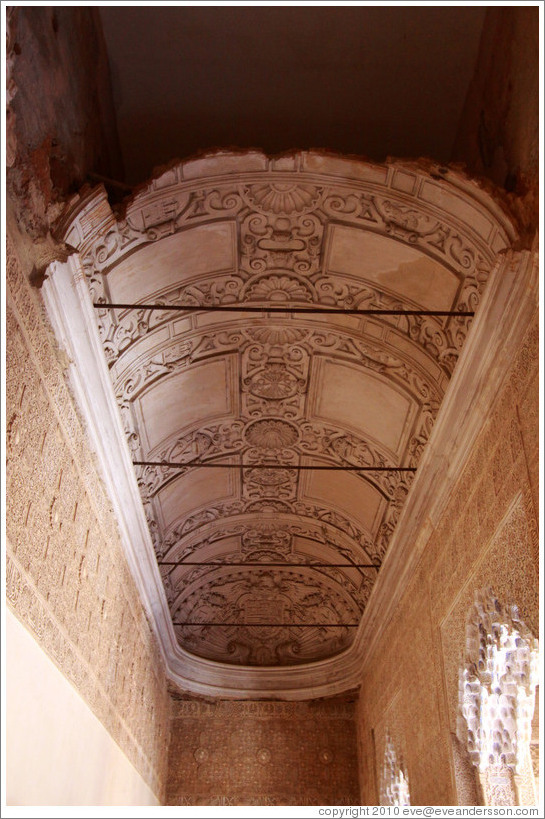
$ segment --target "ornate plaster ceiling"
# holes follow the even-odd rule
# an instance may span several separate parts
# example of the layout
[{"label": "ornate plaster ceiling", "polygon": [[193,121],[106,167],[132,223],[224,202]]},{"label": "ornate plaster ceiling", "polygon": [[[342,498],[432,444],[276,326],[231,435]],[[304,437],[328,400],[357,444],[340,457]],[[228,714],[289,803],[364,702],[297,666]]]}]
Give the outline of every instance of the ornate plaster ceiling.
[{"label": "ornate plaster ceiling", "polygon": [[170,167],[137,194],[120,214],[113,214],[101,187],[77,197],[63,229],[65,241],[79,251],[89,305],[95,303],[94,317],[157,561],[150,572],[161,579],[156,606],[169,611],[170,622],[159,627],[174,635],[181,657],[205,670],[209,680],[235,666],[239,686],[256,671],[309,671],[349,652],[471,324],[475,311],[497,254],[509,244],[505,219],[481,190],[450,174],[450,182],[410,165],[374,165],[306,152],[271,160],[259,153],[218,154]]}]

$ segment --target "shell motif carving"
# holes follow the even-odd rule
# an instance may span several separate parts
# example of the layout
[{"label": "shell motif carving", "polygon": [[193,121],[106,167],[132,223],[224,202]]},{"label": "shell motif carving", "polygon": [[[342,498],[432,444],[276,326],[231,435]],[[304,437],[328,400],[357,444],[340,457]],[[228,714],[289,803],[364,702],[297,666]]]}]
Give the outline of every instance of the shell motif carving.
[{"label": "shell motif carving", "polygon": [[281,183],[277,182],[271,183],[266,182],[245,186],[243,194],[246,200],[258,210],[266,214],[275,214],[298,215],[310,212],[317,207],[322,197],[323,189],[317,186],[296,184],[289,182]]},{"label": "shell motif carving", "polygon": [[253,423],[247,428],[245,435],[247,442],[256,447],[268,450],[279,450],[287,448],[294,445],[298,439],[298,433],[296,428],[292,425],[284,421],[276,419],[270,419],[268,420],[260,420]]}]

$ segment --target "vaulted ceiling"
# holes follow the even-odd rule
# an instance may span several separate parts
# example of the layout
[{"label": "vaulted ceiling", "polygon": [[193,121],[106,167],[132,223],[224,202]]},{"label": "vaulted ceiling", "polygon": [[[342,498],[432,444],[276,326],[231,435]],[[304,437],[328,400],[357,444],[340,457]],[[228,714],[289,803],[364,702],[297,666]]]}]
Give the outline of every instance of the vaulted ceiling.
[{"label": "vaulted ceiling", "polygon": [[76,197],[64,227],[64,240],[78,252],[83,264],[79,298],[92,316],[88,332],[98,339],[93,355],[107,374],[125,450],[116,461],[113,444],[109,467],[119,485],[127,480],[138,486],[140,501],[122,502],[125,517],[144,509],[148,528],[137,560],[177,679],[246,690],[250,681],[259,690],[305,687],[321,673],[342,675],[343,664],[354,657],[366,608],[497,254],[509,244],[509,226],[494,203],[474,185],[444,169],[407,164],[373,165],[315,153],[301,153],[270,159],[259,153],[219,153],[171,167],[141,190],[122,211],[113,214],[102,187]]}]

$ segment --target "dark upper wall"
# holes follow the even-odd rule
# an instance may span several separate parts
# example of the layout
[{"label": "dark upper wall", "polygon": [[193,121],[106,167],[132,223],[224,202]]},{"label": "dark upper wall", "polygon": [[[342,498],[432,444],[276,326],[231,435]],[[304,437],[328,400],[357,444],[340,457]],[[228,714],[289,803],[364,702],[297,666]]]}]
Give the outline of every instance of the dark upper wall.
[{"label": "dark upper wall", "polygon": [[539,11],[538,7],[502,6],[487,9],[475,75],[469,89],[453,151],[453,159],[463,161],[470,173],[491,179],[494,183],[519,197],[516,204],[521,218],[531,234],[537,226],[538,211],[539,113]]},{"label": "dark upper wall", "polygon": [[382,162],[387,156],[410,157],[429,156],[440,162],[447,162],[476,59],[484,12],[483,7],[318,7],[304,5],[300,7],[104,7],[100,9],[112,70],[113,87],[128,182],[142,182],[158,164],[216,147],[260,148],[267,153],[316,148],[360,155]]},{"label": "dark upper wall", "polygon": [[[514,192],[512,199],[531,235],[537,223],[538,155],[538,8],[500,7],[484,8],[410,7],[155,8],[107,7],[92,7],[9,7],[8,69],[12,116],[8,116],[8,192],[21,226],[34,238],[45,235],[58,210],[54,204],[82,185],[91,172],[122,180],[123,175],[106,49],[100,28],[103,21],[108,43],[125,161],[131,183],[143,179],[161,162],[219,145],[257,145],[272,153],[296,146],[324,148],[367,155],[379,161],[387,155],[429,155],[440,161],[463,161],[471,174],[484,176]],[[464,106],[463,101],[475,61],[483,18],[485,23],[475,72]],[[453,155],[450,147],[459,122]]]},{"label": "dark upper wall", "polygon": [[68,193],[78,189],[91,171],[106,175],[119,176],[122,172],[121,157],[111,96],[108,62],[99,19],[95,9],[87,7],[48,6],[8,8],[8,69],[10,80],[11,109],[8,120],[8,163],[7,188],[21,228],[34,238],[42,237],[48,230],[55,213],[55,203]]}]

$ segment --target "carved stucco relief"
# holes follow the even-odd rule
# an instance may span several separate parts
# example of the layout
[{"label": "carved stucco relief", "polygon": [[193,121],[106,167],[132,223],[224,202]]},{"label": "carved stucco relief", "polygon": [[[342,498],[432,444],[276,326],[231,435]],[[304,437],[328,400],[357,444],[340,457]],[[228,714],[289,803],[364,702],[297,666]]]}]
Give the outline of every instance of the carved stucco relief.
[{"label": "carved stucco relief", "polygon": [[[413,169],[345,163],[306,153],[278,161],[251,154],[240,158],[221,155],[210,164],[186,163],[167,170],[115,216],[100,188],[76,198],[58,234],[80,253],[90,300],[97,305],[94,315],[132,460],[143,504],[177,638],[184,651],[221,663],[264,666],[296,665],[330,657],[350,647],[410,487],[473,318],[459,313],[475,310],[499,251],[509,245],[511,229],[496,208],[458,181],[452,186]],[[382,315],[349,311],[391,311]],[[255,312],[235,311],[240,306],[255,308]]]}]

